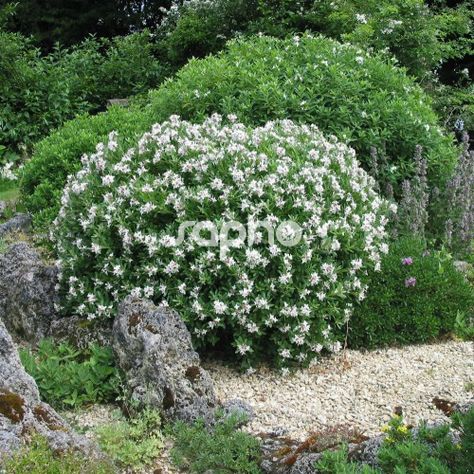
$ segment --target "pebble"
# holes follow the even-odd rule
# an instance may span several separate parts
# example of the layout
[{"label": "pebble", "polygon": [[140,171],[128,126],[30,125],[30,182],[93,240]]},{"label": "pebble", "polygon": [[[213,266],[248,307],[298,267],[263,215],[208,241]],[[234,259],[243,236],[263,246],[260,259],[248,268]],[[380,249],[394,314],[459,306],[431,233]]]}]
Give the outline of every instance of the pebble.
[{"label": "pebble", "polygon": [[402,407],[406,423],[416,424],[423,419],[434,422],[447,420],[445,416],[430,403],[435,396],[459,403],[469,401],[473,396],[472,387],[474,380],[474,344],[470,342],[449,341],[444,343],[393,348],[369,352],[350,350],[323,359],[313,367],[286,376],[262,366],[253,375],[245,375],[234,369],[217,362],[207,362],[205,366],[214,381],[219,398],[224,401],[230,398],[239,398],[250,404],[254,411],[254,419],[246,428],[250,433],[272,432],[276,426],[284,426],[290,437],[302,441],[312,432],[329,427],[342,424],[357,427],[367,435],[371,436],[379,434],[383,425],[390,419],[395,407]]}]

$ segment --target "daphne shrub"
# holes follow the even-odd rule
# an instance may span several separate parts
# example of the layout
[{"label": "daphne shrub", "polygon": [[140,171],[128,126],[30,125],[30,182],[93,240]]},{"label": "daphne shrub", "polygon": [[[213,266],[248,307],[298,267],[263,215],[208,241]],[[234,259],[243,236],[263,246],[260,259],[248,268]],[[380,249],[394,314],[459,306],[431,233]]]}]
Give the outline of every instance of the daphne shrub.
[{"label": "daphne shrub", "polygon": [[[292,361],[307,362],[324,348],[338,348],[332,336],[332,326],[344,324],[350,316],[353,300],[365,296],[365,270],[380,266],[381,253],[387,251],[385,226],[388,203],[374,192],[374,180],[360,168],[353,150],[331,138],[327,140],[315,126],[299,126],[290,121],[271,122],[253,130],[229,118],[229,124],[225,124],[220,116],[215,115],[197,126],[173,116],[162,124],[157,124],[138,140],[138,145],[125,151],[118,146],[116,134],[112,133],[108,143],[98,145],[96,153],[83,157],[83,168],[68,183],[62,197],[62,207],[52,233],[59,257],[63,310],[89,319],[113,317],[117,303],[127,295],[151,298],[156,302],[174,307],[189,325],[198,347],[213,345],[221,339],[228,338],[237,352],[248,364],[266,354],[285,367]],[[225,242],[225,227],[235,220],[243,225],[250,238],[230,232],[231,243]],[[198,222],[206,239],[215,236],[215,244],[201,245],[196,228],[188,225],[180,235],[180,224]],[[286,245],[292,240],[296,242],[299,230],[302,237],[297,245]],[[281,239],[270,239],[276,227]],[[265,222],[270,229],[257,227],[257,221]]]},{"label": "daphne shrub", "polygon": [[350,324],[349,346],[361,348],[373,348],[387,345],[426,342],[454,331],[460,313],[470,319],[474,311],[474,291],[461,273],[456,270],[449,255],[443,252],[428,251],[421,240],[410,238],[403,238],[391,246],[389,254],[382,259],[382,272],[372,275],[367,298],[356,307]]},{"label": "daphne shrub", "polygon": [[456,150],[451,137],[444,135],[429,98],[404,71],[387,62],[386,56],[370,55],[359,48],[322,37],[303,36],[281,40],[269,37],[255,37],[250,39],[232,41],[227,50],[215,56],[191,61],[173,78],[164,83],[158,90],[150,92],[150,106],[155,120],[164,121],[172,114],[178,114],[189,121],[201,120],[211,113],[234,114],[245,124],[261,125],[270,120],[287,118],[298,122],[316,124],[325,134],[333,134],[354,147],[363,165],[368,165],[371,146],[383,151],[387,157],[389,179],[394,185],[411,176],[414,167],[412,158],[417,145],[422,146],[427,157],[430,180],[436,186],[449,175],[456,161]]}]

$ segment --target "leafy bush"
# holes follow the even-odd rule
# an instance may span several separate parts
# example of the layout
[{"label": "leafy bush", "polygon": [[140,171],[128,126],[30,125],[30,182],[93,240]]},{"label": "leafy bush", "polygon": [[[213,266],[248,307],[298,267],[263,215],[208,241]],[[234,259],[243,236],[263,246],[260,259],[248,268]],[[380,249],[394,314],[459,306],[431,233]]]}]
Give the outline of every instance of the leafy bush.
[{"label": "leafy bush", "polygon": [[95,112],[104,108],[108,99],[125,97],[144,92],[160,83],[164,73],[161,65],[155,56],[155,47],[150,34],[146,31],[110,40],[91,38],[69,50],[58,47],[47,56],[42,56],[31,40],[25,38],[21,35],[5,32],[0,29],[0,144],[12,149],[30,148],[37,141],[65,122],[84,112],[90,111]]},{"label": "leafy bush", "polygon": [[385,173],[392,183],[400,183],[413,171],[412,158],[416,145],[421,145],[427,154],[430,178],[436,186],[450,173],[456,158],[456,150],[450,137],[444,136],[438,124],[438,118],[431,108],[430,100],[416,84],[399,69],[385,62],[378,56],[371,56],[354,47],[321,37],[304,36],[284,40],[262,37],[232,42],[226,51],[214,57],[192,61],[177,74],[176,78],[165,82],[159,89],[150,93],[150,105],[154,118],[160,122],[172,114],[177,114],[188,120],[201,120],[210,113],[234,114],[246,124],[261,125],[268,120],[288,118],[299,122],[316,124],[323,132],[335,135],[355,148],[362,163],[368,165],[371,146],[384,151],[389,165]]},{"label": "leafy bush", "polygon": [[259,467],[260,449],[259,442],[252,436],[237,429],[241,420],[236,414],[224,419],[219,420],[213,429],[208,428],[202,421],[195,422],[192,426],[179,421],[171,428],[170,433],[174,440],[174,447],[172,453],[172,459],[179,468],[184,468],[192,473],[201,474],[208,472],[219,474],[230,472],[236,472],[244,474],[257,474],[261,472]]},{"label": "leafy bush", "polygon": [[406,67],[409,73],[425,80],[428,73],[437,68],[442,61],[450,58],[461,57],[469,52],[469,42],[468,38],[472,14],[468,5],[461,5],[457,8],[438,8],[434,6],[429,7],[423,0],[368,0],[337,0],[330,2],[324,2],[300,0],[295,1],[283,0],[262,0],[259,2],[261,15],[250,28],[256,31],[263,31],[273,35],[283,36],[291,32],[311,31],[322,33],[335,39],[347,41],[367,49],[378,51],[387,51],[397,59],[400,65]]},{"label": "leafy bush", "polygon": [[26,371],[34,378],[38,386],[42,399],[57,408],[76,407],[86,403],[97,403],[115,400],[119,393],[120,379],[118,372],[114,365],[113,351],[109,348],[92,345],[89,350],[79,351],[66,344],[55,345],[51,340],[42,340],[39,345],[36,353],[25,349],[20,351],[21,359]]},{"label": "leafy bush", "polygon": [[95,460],[76,453],[64,453],[60,455],[56,455],[49,447],[46,439],[35,434],[30,444],[22,448],[10,457],[5,457],[0,460],[0,472],[11,474],[112,474],[116,472],[112,464],[102,460]]},{"label": "leafy bush", "polygon": [[241,32],[245,31],[250,21],[256,18],[258,14],[257,6],[258,0],[223,0],[211,1],[207,0],[189,1],[174,0],[157,29],[159,40],[158,44],[162,54],[170,65],[173,70],[184,64],[192,57],[202,57],[222,50],[228,40],[233,38]]},{"label": "leafy bush", "polygon": [[145,467],[151,464],[158,458],[163,447],[163,437],[160,430],[161,422],[159,413],[153,410],[146,409],[137,416],[129,420],[121,419],[113,423],[97,428],[95,434],[101,449],[113,459],[122,469],[131,467],[134,471]]},{"label": "leafy bush", "polygon": [[110,108],[106,113],[102,113],[95,116],[84,115],[67,123],[60,129],[36,145],[32,159],[26,163],[20,184],[23,201],[28,211],[32,213],[37,227],[47,227],[57,215],[60,205],[60,197],[68,175],[74,173],[81,168],[81,156],[85,153],[92,153],[99,142],[105,140],[111,130],[117,130],[120,134],[132,139],[136,135],[151,126],[152,122],[144,113],[133,108],[129,109],[115,106]]},{"label": "leafy bush", "polygon": [[[128,294],[147,297],[174,307],[191,328],[198,346],[211,345],[228,336],[237,352],[249,362],[267,355],[287,366],[290,360],[308,361],[324,347],[334,348],[330,325],[342,325],[350,315],[352,297],[364,297],[364,271],[379,266],[380,253],[387,250],[384,240],[388,203],[373,192],[374,182],[359,166],[353,150],[333,139],[326,140],[315,126],[298,126],[289,121],[273,122],[254,130],[237,123],[223,124],[220,116],[214,115],[201,125],[193,125],[174,116],[138,139],[138,145],[124,153],[118,145],[116,135],[112,133],[108,143],[99,145],[96,153],[83,158],[83,169],[69,181],[62,198],[63,206],[52,232],[62,268],[60,277],[64,310],[90,319],[113,316],[117,302]],[[198,228],[180,226],[190,222],[199,223],[206,235],[220,234],[221,250],[216,242],[200,243]],[[245,236],[235,237],[233,220],[247,226],[253,245],[245,246]],[[280,241],[271,238],[277,225]],[[262,220],[268,232],[256,225]],[[186,239],[181,246],[180,234]]]},{"label": "leafy bush", "polygon": [[394,344],[404,344],[428,341],[453,331],[460,313],[471,318],[474,310],[474,292],[461,273],[456,270],[449,255],[442,251],[427,251],[422,241],[410,238],[403,238],[392,245],[389,254],[382,260],[382,272],[372,275],[366,299],[355,308],[353,317],[350,323],[349,343],[352,347],[371,348]]},{"label": "leafy bush", "polygon": [[[466,414],[455,414],[451,423],[435,427],[430,427],[423,423],[417,428],[416,434],[405,425],[402,418],[397,416],[393,418],[387,427],[387,435],[378,454],[378,466],[375,470],[366,465],[348,461],[348,452],[346,447],[336,451],[326,451],[315,466],[318,473],[325,474],[343,473],[348,474],[393,474],[404,473],[427,474],[463,474],[472,472],[472,468],[474,461],[474,409],[470,409]],[[459,432],[459,439],[452,434],[452,428]]]}]

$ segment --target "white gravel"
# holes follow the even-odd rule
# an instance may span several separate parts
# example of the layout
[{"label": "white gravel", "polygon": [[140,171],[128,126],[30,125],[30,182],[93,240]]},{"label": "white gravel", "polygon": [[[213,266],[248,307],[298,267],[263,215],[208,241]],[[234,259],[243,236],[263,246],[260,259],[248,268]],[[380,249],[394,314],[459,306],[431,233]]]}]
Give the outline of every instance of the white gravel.
[{"label": "white gravel", "polygon": [[381,427],[390,419],[395,407],[402,406],[406,422],[414,424],[423,419],[433,421],[445,419],[444,415],[431,404],[432,398],[437,397],[460,403],[473,398],[474,368],[474,344],[470,342],[451,342],[382,350],[370,352],[347,351],[323,360],[313,367],[286,377],[277,372],[262,368],[250,377],[223,365],[211,363],[206,366],[215,382],[218,395],[221,400],[240,398],[251,404],[255,411],[255,418],[247,429],[252,433],[268,432],[278,427],[287,428],[291,437],[302,440],[312,431],[339,424],[352,425],[361,429],[370,435],[379,433]]}]

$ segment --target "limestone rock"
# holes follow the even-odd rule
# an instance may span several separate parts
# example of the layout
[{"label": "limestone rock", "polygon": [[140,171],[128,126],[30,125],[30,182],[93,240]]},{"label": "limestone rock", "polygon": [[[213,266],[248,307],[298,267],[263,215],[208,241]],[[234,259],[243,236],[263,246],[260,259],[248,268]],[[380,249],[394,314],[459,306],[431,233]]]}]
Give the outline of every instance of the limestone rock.
[{"label": "limestone rock", "polygon": [[46,403],[41,402],[37,386],[35,382],[23,369],[15,346],[4,324],[0,320],[0,456],[10,453],[17,449],[35,433],[45,437],[53,450],[59,452],[67,450],[73,450],[81,452],[89,456],[102,457],[97,447],[84,437],[74,433],[61,417]]},{"label": "limestone rock", "polygon": [[120,305],[113,329],[113,346],[119,367],[124,371],[127,384],[134,398],[142,404],[154,406],[161,411],[166,419],[179,419],[189,423],[201,417],[210,423],[214,420],[214,412],[217,404],[212,380],[207,372],[200,367],[200,360],[192,345],[190,333],[177,313],[168,309],[158,308],[151,301],[129,297]]},{"label": "limestone rock", "polygon": [[60,317],[51,321],[48,336],[53,338],[57,342],[66,342],[79,349],[86,349],[91,344],[95,343],[102,346],[112,346],[112,327],[113,321],[109,319],[91,321],[77,316],[71,316],[69,317]]},{"label": "limestone rock", "polygon": [[10,246],[4,254],[0,254],[0,318],[11,333],[19,336],[29,341],[37,341],[43,338],[48,334],[51,321],[55,318],[58,296],[55,287],[57,280],[57,267],[46,265],[41,259],[38,253],[25,242],[21,242]]},{"label": "limestone rock", "polygon": [[17,214],[12,218],[8,220],[8,221],[0,225],[0,238],[1,238],[12,232],[28,232],[31,227],[31,217],[26,214]]}]

